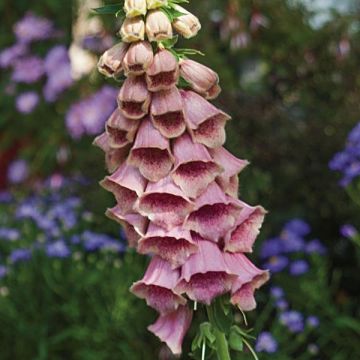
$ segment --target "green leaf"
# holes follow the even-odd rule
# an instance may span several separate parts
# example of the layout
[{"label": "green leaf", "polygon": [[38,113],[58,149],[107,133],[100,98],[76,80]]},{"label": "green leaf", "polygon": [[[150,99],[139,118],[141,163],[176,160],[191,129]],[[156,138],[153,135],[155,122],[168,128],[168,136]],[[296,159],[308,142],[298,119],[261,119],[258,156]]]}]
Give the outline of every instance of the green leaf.
[{"label": "green leaf", "polygon": [[95,12],[100,15],[111,14],[115,14],[123,9],[123,5],[121,4],[110,4],[102,7],[91,9]]},{"label": "green leaf", "polygon": [[205,322],[200,325],[200,333],[212,344],[215,342],[216,338],[214,334],[212,332],[212,327],[210,323],[209,322]]},{"label": "green leaf", "polygon": [[164,6],[160,8],[161,12],[162,10],[168,18],[171,23],[177,18],[185,14],[175,9],[174,9],[172,5],[171,5],[167,7]]},{"label": "green leaf", "polygon": [[235,327],[234,325],[231,329],[229,339],[229,344],[232,349],[236,351],[243,351],[243,339],[241,335],[233,328]]},{"label": "green leaf", "polygon": [[177,43],[178,39],[178,35],[175,36],[170,39],[168,39],[161,41],[161,44],[167,49],[173,48],[176,43]]},{"label": "green leaf", "polygon": [[116,17],[121,19],[122,18],[126,17],[126,14],[124,9],[122,8],[116,12],[115,15]]},{"label": "green leaf", "polygon": [[187,0],[170,0],[169,3],[172,4],[178,4],[185,3],[189,3],[189,1]]},{"label": "green leaf", "polygon": [[222,301],[224,301],[224,299],[223,298],[219,298],[214,301],[213,306],[213,315],[215,323],[215,326],[222,332],[226,334],[228,334],[230,330],[230,328],[234,321],[232,314],[233,313],[225,314],[225,313],[223,309]]}]

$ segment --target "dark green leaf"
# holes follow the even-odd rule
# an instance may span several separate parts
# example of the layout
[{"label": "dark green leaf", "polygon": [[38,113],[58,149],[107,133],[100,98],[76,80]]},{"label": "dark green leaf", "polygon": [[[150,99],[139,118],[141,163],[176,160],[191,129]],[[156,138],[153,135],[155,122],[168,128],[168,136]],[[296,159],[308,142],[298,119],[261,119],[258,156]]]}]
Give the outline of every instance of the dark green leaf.
[{"label": "dark green leaf", "polygon": [[212,332],[212,328],[210,323],[209,322],[205,322],[200,325],[200,332],[211,344],[215,342],[216,338],[214,334]]},{"label": "dark green leaf", "polygon": [[161,41],[161,44],[167,49],[173,48],[176,43],[177,43],[178,39],[178,35],[175,36],[170,39],[166,39],[168,40]]},{"label": "dark green leaf", "polygon": [[191,88],[191,86],[189,82],[185,80],[181,75],[178,80],[177,86],[181,88]]},{"label": "dark green leaf", "polygon": [[166,15],[171,23],[177,18],[185,14],[175,9],[170,5],[171,6],[167,7],[164,6],[159,9],[162,10]]},{"label": "dark green leaf", "polygon": [[113,4],[109,5],[106,5],[102,7],[96,8],[93,9],[93,11],[100,15],[111,14],[115,14],[123,9],[123,5],[121,4]]},{"label": "dark green leaf", "polygon": [[224,312],[223,307],[221,303],[224,300],[221,298],[219,298],[214,301],[213,306],[213,313],[215,324],[214,324],[218,329],[226,334],[228,334],[230,330],[230,328],[233,323],[233,318],[232,314],[230,314],[226,315]]}]

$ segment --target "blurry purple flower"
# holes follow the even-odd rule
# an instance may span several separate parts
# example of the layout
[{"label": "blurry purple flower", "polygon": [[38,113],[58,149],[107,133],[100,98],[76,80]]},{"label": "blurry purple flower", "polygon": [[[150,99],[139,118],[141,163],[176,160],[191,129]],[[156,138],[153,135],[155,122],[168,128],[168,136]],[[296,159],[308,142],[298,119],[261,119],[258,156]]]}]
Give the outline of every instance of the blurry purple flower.
[{"label": "blurry purple flower", "polygon": [[350,132],[348,136],[348,139],[349,143],[359,144],[360,142],[360,121]]},{"label": "blurry purple flower", "polygon": [[344,237],[350,239],[354,238],[358,233],[355,227],[349,224],[344,224],[340,229],[340,234]]},{"label": "blurry purple flower", "polygon": [[81,239],[79,235],[72,235],[70,239],[70,242],[75,245],[79,244],[81,241]]},{"label": "blurry purple flower", "polygon": [[15,263],[22,262],[30,260],[31,256],[31,251],[30,249],[20,248],[21,249],[16,249],[12,251],[9,257],[11,263]]},{"label": "blurry purple flower", "polygon": [[23,56],[27,53],[28,49],[26,45],[20,43],[16,43],[10,47],[3,49],[0,53],[0,68],[6,68],[12,65],[13,65],[14,61]]},{"label": "blurry purple flower", "polygon": [[270,289],[270,293],[272,297],[276,299],[279,299],[285,296],[284,291],[281,287],[277,286],[272,286]]},{"label": "blurry purple flower", "polygon": [[260,257],[263,258],[267,258],[273,256],[279,255],[282,251],[282,246],[281,239],[277,238],[272,238],[264,241],[261,246],[260,253]]},{"label": "blurry purple flower", "polygon": [[112,238],[105,234],[94,233],[94,232],[89,231],[85,231],[82,235],[83,242],[85,250],[90,252],[99,250],[104,249],[112,250],[118,252],[120,252],[125,250],[125,246],[116,240]]},{"label": "blurry purple flower", "polygon": [[296,218],[287,222],[284,227],[284,231],[293,233],[300,236],[305,236],[309,234],[311,229],[308,223],[301,219]]},{"label": "blurry purple flower", "polygon": [[95,135],[99,134],[103,130],[105,121],[109,117],[116,107],[116,99],[118,91],[117,89],[109,86],[103,86],[102,88],[91,96],[79,102],[72,105],[66,115],[66,125],[71,136],[76,139],[81,138],[84,134]]},{"label": "blurry purple flower", "polygon": [[45,40],[51,38],[55,36],[55,31],[53,23],[50,20],[37,16],[30,12],[28,12],[23,18],[14,25],[14,32],[19,42],[25,43],[29,43],[33,41]]},{"label": "blurry purple flower", "polygon": [[308,316],[306,320],[306,324],[310,327],[314,328],[319,326],[320,322],[318,317],[313,315],[309,316]]},{"label": "blurry purple flower", "polygon": [[0,191],[0,203],[7,203],[11,202],[12,198],[12,195],[7,191]]},{"label": "blurry purple flower", "polygon": [[18,184],[24,181],[28,177],[29,173],[28,163],[24,160],[20,159],[13,161],[10,165],[8,169],[7,176],[9,182],[13,184]]},{"label": "blurry purple flower", "polygon": [[67,89],[72,86],[73,82],[71,71],[71,66],[67,48],[62,45],[57,45],[50,50],[46,56],[44,62],[45,71],[48,77],[47,82],[43,90],[46,101],[52,102],[56,100],[61,93]]},{"label": "blurry purple flower", "polygon": [[305,244],[305,242],[303,238],[302,238],[298,235],[294,233],[286,231],[283,231],[281,235],[283,253],[287,253],[298,252],[304,250]]},{"label": "blurry purple flower", "polygon": [[319,239],[313,239],[306,244],[306,248],[305,249],[306,253],[311,254],[316,253],[322,255],[326,253],[326,248]]},{"label": "blurry purple flower", "polygon": [[46,252],[47,256],[57,258],[65,258],[69,257],[71,253],[69,248],[63,240],[58,240],[54,242],[47,245],[46,246]]},{"label": "blurry purple flower", "polygon": [[82,49],[83,48],[99,54],[103,53],[104,51],[110,48],[114,45],[114,40],[112,36],[108,35],[104,36],[100,34],[101,35],[89,35],[83,38],[81,42]]},{"label": "blurry purple flower", "polygon": [[36,92],[32,91],[28,91],[19,95],[16,99],[16,107],[19,112],[24,114],[28,114],[32,112],[35,109],[39,102],[39,96]]},{"label": "blurry purple flower", "polygon": [[277,341],[274,338],[269,332],[263,332],[259,334],[255,347],[255,350],[258,352],[274,353],[277,351],[278,345]]},{"label": "blurry purple flower", "polygon": [[6,276],[8,272],[8,268],[5,266],[4,265],[0,265],[0,279],[1,279]]},{"label": "blurry purple flower", "polygon": [[292,275],[296,276],[305,274],[309,269],[309,264],[304,260],[294,260],[290,265],[289,271],[291,275]]},{"label": "blurry purple flower", "polygon": [[296,333],[301,332],[304,330],[304,322],[303,315],[297,311],[291,310],[292,311],[288,311],[281,313],[280,318],[280,322],[288,328],[290,332]]},{"label": "blurry purple flower", "polygon": [[39,81],[44,74],[44,68],[42,59],[36,56],[29,56],[24,58],[16,60],[14,63],[14,69],[12,75],[12,80],[16,82],[20,82],[30,84]]},{"label": "blurry purple flower", "polygon": [[20,237],[20,233],[17,229],[9,228],[0,228],[0,239],[8,241],[15,241],[19,239]]},{"label": "blurry purple flower", "polygon": [[289,262],[288,258],[280,255],[281,256],[272,256],[264,265],[264,267],[269,270],[271,271],[269,272],[275,273],[280,272],[286,268]]},{"label": "blurry purple flower", "polygon": [[287,301],[283,299],[278,299],[280,300],[277,300],[275,304],[276,308],[282,311],[287,310],[289,306],[289,305]]},{"label": "blurry purple flower", "polygon": [[337,152],[329,163],[329,168],[334,171],[336,170],[338,171],[342,171],[348,164],[350,160],[350,158],[348,154],[344,152]]}]

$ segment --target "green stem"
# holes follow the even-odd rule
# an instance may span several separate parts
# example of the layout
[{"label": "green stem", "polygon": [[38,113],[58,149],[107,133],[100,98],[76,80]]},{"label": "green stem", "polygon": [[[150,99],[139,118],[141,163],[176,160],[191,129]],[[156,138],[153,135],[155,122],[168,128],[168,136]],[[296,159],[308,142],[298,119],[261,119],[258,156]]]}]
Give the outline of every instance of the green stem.
[{"label": "green stem", "polygon": [[216,348],[218,360],[231,360],[230,354],[229,352],[228,343],[226,337],[224,333],[218,329],[214,320],[213,310],[211,306],[207,306],[206,308],[209,321],[211,324],[213,328],[214,335],[216,339]]},{"label": "green stem", "polygon": [[219,330],[215,327],[214,328],[214,334],[216,338],[216,342],[217,354],[218,360],[231,360],[227,341],[225,334]]}]

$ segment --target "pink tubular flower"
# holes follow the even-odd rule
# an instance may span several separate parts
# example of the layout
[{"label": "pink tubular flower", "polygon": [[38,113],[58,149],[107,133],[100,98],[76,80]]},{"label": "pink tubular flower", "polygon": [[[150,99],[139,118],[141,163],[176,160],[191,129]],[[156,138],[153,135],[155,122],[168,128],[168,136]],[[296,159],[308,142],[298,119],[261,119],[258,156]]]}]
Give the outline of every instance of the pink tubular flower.
[{"label": "pink tubular flower", "polygon": [[124,214],[132,212],[133,208],[138,197],[142,195],[145,189],[147,183],[146,179],[142,177],[138,169],[125,163],[119,167],[117,171],[100,182],[100,185],[107,190],[113,193],[115,197],[118,202],[119,206]]},{"label": "pink tubular flower", "polygon": [[254,291],[263,285],[269,278],[269,271],[261,270],[254,266],[243,254],[239,253],[236,254],[224,253],[224,259],[229,272],[237,275],[236,281],[232,283],[231,296],[231,303],[238,306],[242,311],[250,311],[256,308],[256,302],[254,296]]},{"label": "pink tubular flower", "polygon": [[139,119],[145,116],[148,112],[149,107],[151,99],[151,96],[146,86],[145,80],[139,76],[131,76],[126,79],[123,84],[119,93],[118,98],[118,102],[120,110],[125,117],[132,119]]},{"label": "pink tubular flower", "polygon": [[148,330],[155,334],[161,341],[165,342],[174,355],[181,354],[182,350],[182,343],[185,336],[191,324],[193,313],[187,306],[180,306],[177,310],[171,313],[165,315],[161,315],[156,322],[148,327]]},{"label": "pink tubular flower", "polygon": [[135,136],[140,123],[139,121],[126,118],[121,113],[119,109],[116,109],[106,123],[106,133],[108,134],[109,142],[110,147],[115,148],[121,148],[130,143],[133,142]]},{"label": "pink tubular flower", "polygon": [[172,268],[176,268],[184,264],[190,255],[197,252],[198,248],[197,244],[194,241],[189,231],[183,229],[181,226],[173,228],[169,231],[167,231],[162,228],[152,224],[150,224],[146,234],[139,242],[138,251],[143,254],[148,254],[152,253],[159,256],[171,264]]},{"label": "pink tubular flower", "polygon": [[114,208],[108,209],[105,214],[111,219],[119,223],[123,227],[128,241],[129,247],[136,248],[138,244],[139,239],[145,235],[146,229],[148,225],[148,219],[136,213],[129,213],[124,215],[122,210],[120,206],[116,205]]},{"label": "pink tubular flower", "polygon": [[193,90],[203,96],[207,99],[213,99],[217,97],[221,91],[219,84],[219,78],[217,74],[212,70],[204,65],[189,59],[185,59],[180,62],[180,75],[189,83]]},{"label": "pink tubular flower", "polygon": [[146,76],[146,80],[149,91],[155,92],[162,90],[168,90],[176,85],[179,75],[179,68],[178,63],[174,56],[167,50],[162,50],[155,54],[154,59],[152,64],[147,71]]},{"label": "pink tubular flower", "polygon": [[248,161],[239,159],[234,156],[223,147],[212,149],[208,149],[215,162],[223,167],[224,171],[217,177],[217,181],[220,186],[225,193],[235,198],[237,197],[238,193],[238,185],[239,187],[238,175],[249,163]]},{"label": "pink tubular flower", "polygon": [[181,93],[183,97],[185,116],[188,126],[191,131],[192,136],[195,142],[203,144],[210,148],[215,148],[224,144],[226,136],[224,128],[226,121],[230,120],[229,116],[211,104],[199,95],[191,91],[182,91]]},{"label": "pink tubular flower", "polygon": [[150,43],[146,41],[140,41],[131,44],[123,60],[123,65],[125,72],[126,76],[133,75],[140,75],[144,74],[153,61],[153,51]]},{"label": "pink tubular flower", "polygon": [[174,292],[174,290],[180,275],[178,270],[171,269],[170,264],[159,257],[155,256],[151,261],[142,280],[138,281],[131,286],[131,292],[140,298],[145,299],[147,304],[157,310],[162,315],[175,311],[180,305],[186,305],[186,299]]},{"label": "pink tubular flower", "polygon": [[169,174],[174,161],[170,149],[169,140],[162,136],[158,130],[154,128],[149,119],[144,119],[139,129],[128,159],[129,164],[131,164],[139,168],[142,175],[150,181],[158,181]]},{"label": "pink tubular flower", "polygon": [[155,183],[151,182],[148,183],[146,190],[140,198],[136,208],[140,214],[147,217],[155,224],[169,231],[170,230],[175,227],[183,224],[186,217],[192,211],[194,204],[182,193],[181,189],[175,185],[170,176],[168,176]]},{"label": "pink tubular flower", "polygon": [[225,243],[224,250],[231,252],[252,252],[252,248],[257,236],[259,233],[266,213],[265,209],[260,206],[253,207],[248,205],[243,202],[239,201],[239,205],[240,205],[242,209],[239,216],[236,221],[233,229],[226,234],[224,239]]},{"label": "pink tubular flower", "polygon": [[185,134],[175,140],[173,144],[173,151],[175,159],[175,167],[172,173],[172,177],[175,183],[181,188],[185,195],[191,198],[196,198],[204,192],[207,187],[222,171],[221,163],[216,163],[210,155],[209,152],[205,146],[193,142],[188,134]]},{"label": "pink tubular flower", "polygon": [[160,91],[153,94],[150,112],[153,125],[159,130],[162,135],[168,138],[175,138],[181,135],[185,130],[185,123],[182,99],[179,91],[175,86],[169,90]]},{"label": "pink tubular flower", "polygon": [[195,209],[188,217],[184,226],[188,229],[196,232],[206,239],[217,242],[235,225],[236,220],[240,214],[241,208],[239,204],[225,194],[216,183],[211,183],[203,194],[195,200]]},{"label": "pink tubular flower", "polygon": [[214,298],[229,291],[236,279],[236,275],[229,272],[223,254],[219,249],[217,245],[211,242],[204,240],[197,236],[196,237],[199,250],[188,259],[181,269],[181,276],[175,289],[176,292],[181,294],[185,292],[191,300],[200,302],[209,305]]}]

